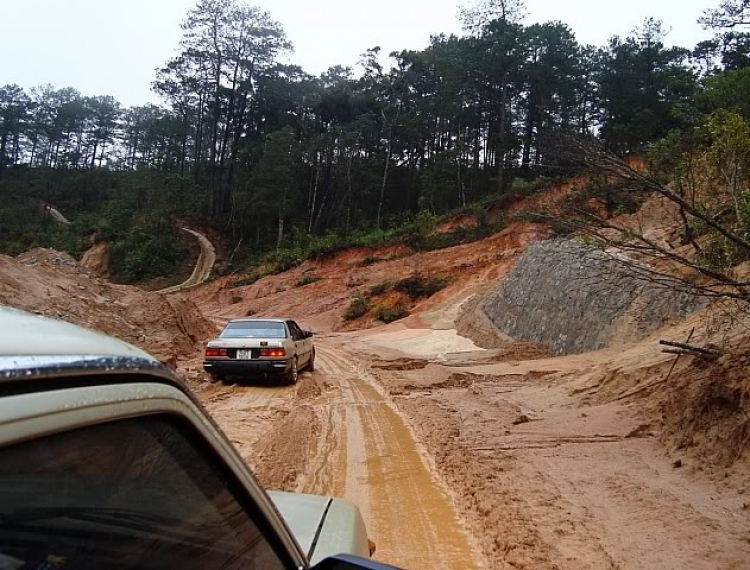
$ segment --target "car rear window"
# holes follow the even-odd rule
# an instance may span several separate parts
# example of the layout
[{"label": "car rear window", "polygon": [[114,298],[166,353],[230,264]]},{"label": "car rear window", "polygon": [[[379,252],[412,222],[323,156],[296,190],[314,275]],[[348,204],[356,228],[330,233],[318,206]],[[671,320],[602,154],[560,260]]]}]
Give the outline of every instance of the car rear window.
[{"label": "car rear window", "polygon": [[283,322],[263,321],[254,321],[250,322],[241,322],[229,323],[221,334],[221,338],[284,338],[286,334],[285,328]]},{"label": "car rear window", "polygon": [[195,436],[173,421],[158,416],[116,421],[43,438],[0,450],[0,568],[4,569],[157,570],[171,568],[190,570],[257,568],[281,569],[284,565],[264,533],[260,515],[245,507],[220,468],[201,450],[195,446]]}]

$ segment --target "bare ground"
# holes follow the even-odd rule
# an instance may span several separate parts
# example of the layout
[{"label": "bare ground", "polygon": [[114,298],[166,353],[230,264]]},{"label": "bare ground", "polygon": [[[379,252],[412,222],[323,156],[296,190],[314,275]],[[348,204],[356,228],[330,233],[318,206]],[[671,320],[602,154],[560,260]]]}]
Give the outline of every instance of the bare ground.
[{"label": "bare ground", "polygon": [[[162,295],[100,281],[59,253],[39,250],[17,260],[0,256],[0,302],[95,328],[139,345],[178,366],[266,487],[347,497],[360,505],[381,560],[407,568],[650,569],[750,569],[750,470],[746,451],[750,430],[745,422],[748,356],[731,356],[709,366],[684,359],[668,379],[671,358],[662,354],[655,338],[594,353],[551,359],[547,347],[505,339],[480,318],[476,293],[503,276],[525,246],[546,233],[521,223],[483,242],[406,258],[378,252],[386,260],[366,269],[358,264],[363,252],[347,252],[237,290],[222,279],[181,295]],[[317,372],[304,372],[297,386],[211,385],[200,370],[200,346],[227,317],[250,313],[287,313],[317,331]],[[356,332],[339,332],[341,312],[352,295],[382,281],[419,272],[433,274],[451,270],[461,274],[449,288],[417,307],[416,315],[398,323]],[[683,323],[661,332],[669,339],[684,340],[696,321]],[[293,287],[307,271],[324,279],[307,287]],[[741,349],[747,331],[736,337]]]},{"label": "bare ground", "polygon": [[[406,329],[393,325],[369,332],[332,334],[318,340],[319,366],[315,374],[305,373],[297,388],[270,387],[215,388],[223,397],[208,396],[209,407],[268,487],[346,497],[360,504],[378,549],[378,559],[405,567],[469,568],[480,567],[563,569],[747,569],[750,558],[750,512],[742,477],[712,476],[683,449],[670,454],[660,440],[660,427],[646,420],[642,400],[615,401],[660,369],[662,355],[650,345],[561,358],[487,362],[487,354],[472,350],[445,360],[445,353],[425,355],[439,335],[444,349],[450,349],[454,331],[409,329],[410,343],[395,351]],[[622,366],[637,361],[628,380],[615,390],[607,366]],[[517,355],[535,355],[522,345]],[[464,340],[454,343],[453,349],[467,348]]]}]

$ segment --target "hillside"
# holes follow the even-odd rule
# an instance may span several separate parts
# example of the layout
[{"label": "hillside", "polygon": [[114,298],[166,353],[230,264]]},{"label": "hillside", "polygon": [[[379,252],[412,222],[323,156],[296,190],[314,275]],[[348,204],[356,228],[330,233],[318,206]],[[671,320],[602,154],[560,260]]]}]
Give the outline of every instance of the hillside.
[{"label": "hillside", "polygon": [[[542,202],[555,208],[574,192],[573,185],[563,184],[503,207],[520,215],[499,233],[472,243],[420,252],[403,245],[334,251],[248,285],[238,284],[241,275],[222,276],[199,286],[169,294],[109,283],[65,254],[37,249],[15,258],[0,257],[0,299],[2,303],[92,327],[145,348],[181,371],[266,487],[345,496],[361,507],[382,560],[410,567],[463,568],[469,559],[475,567],[594,568],[741,568],[750,553],[746,538],[750,525],[745,493],[750,484],[746,362],[750,359],[750,323],[742,312],[724,313],[702,303],[668,301],[663,292],[649,290],[578,241],[553,239],[550,226],[521,220]],[[227,318],[249,315],[289,315],[317,333],[318,367],[295,386],[213,385],[200,369],[201,346]],[[669,241],[679,225],[671,216],[655,215],[651,199],[638,212],[612,217],[619,223],[637,225],[646,235]],[[722,358],[712,362],[662,353],[659,339],[715,343],[720,323]],[[448,233],[474,220],[464,214],[431,230]],[[411,314],[386,325],[379,318],[399,305]],[[353,319],[344,319],[355,298],[365,300],[367,309]],[[85,256],[98,267],[100,245]],[[589,272],[598,267],[611,277],[606,281]],[[401,537],[408,531],[412,538],[407,549]]]}]

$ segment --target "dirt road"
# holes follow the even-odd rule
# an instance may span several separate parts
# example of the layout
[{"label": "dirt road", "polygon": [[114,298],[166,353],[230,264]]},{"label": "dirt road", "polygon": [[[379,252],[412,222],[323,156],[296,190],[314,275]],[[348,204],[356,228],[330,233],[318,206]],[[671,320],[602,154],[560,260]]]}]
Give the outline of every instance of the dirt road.
[{"label": "dirt road", "polygon": [[377,549],[376,558],[408,568],[439,568],[452,569],[481,568],[485,566],[479,548],[473,541],[446,488],[389,398],[378,389],[364,362],[330,340],[318,342],[317,372],[305,373],[297,387],[242,387],[220,388],[205,397],[209,409],[267,486],[315,494],[326,494],[350,499],[360,506]]},{"label": "dirt road", "polygon": [[158,291],[160,293],[173,293],[192,288],[205,283],[208,279],[216,261],[216,255],[214,246],[206,236],[196,231],[186,228],[181,228],[181,230],[191,234],[198,239],[200,247],[200,253],[194,269],[190,277],[181,284]]},{"label": "dirt road", "polygon": [[[470,568],[493,567],[578,570],[601,569],[745,569],[750,558],[750,516],[742,495],[687,468],[678,469],[634,413],[622,405],[582,403],[571,391],[572,371],[584,369],[602,356],[582,355],[568,358],[478,365],[468,361],[424,360],[427,345],[434,345],[438,331],[423,330],[424,343],[419,344],[419,330],[394,329],[357,335],[335,334],[318,339],[318,365],[315,373],[304,373],[297,387],[213,387],[205,396],[208,406],[267,487],[350,498],[359,505],[378,548],[377,559],[407,568]],[[399,342],[413,352],[399,353],[392,348]]]}]

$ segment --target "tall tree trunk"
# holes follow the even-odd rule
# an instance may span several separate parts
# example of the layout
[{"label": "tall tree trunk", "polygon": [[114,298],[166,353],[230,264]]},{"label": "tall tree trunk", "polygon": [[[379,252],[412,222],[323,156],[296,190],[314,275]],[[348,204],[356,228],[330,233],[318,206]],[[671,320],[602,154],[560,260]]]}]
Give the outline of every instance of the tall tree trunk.
[{"label": "tall tree trunk", "polygon": [[505,142],[507,115],[507,72],[504,72],[501,81],[501,103],[499,125],[499,131],[497,155],[497,167],[498,193],[502,193],[504,189],[505,147]]},{"label": "tall tree trunk", "polygon": [[0,137],[0,179],[6,166],[6,159],[7,137],[7,133],[3,133]]},{"label": "tall tree trunk", "polygon": [[534,121],[534,107],[533,98],[530,93],[524,130],[524,142],[522,158],[522,169],[525,173],[529,170],[531,161],[531,150],[533,137]]},{"label": "tall tree trunk", "polygon": [[391,159],[394,128],[399,119],[401,110],[400,102],[397,107],[396,117],[390,126],[388,140],[386,147],[386,152],[385,163],[380,192],[377,215],[377,227],[379,230],[382,226],[382,214],[384,203],[385,194],[389,172]]},{"label": "tall tree trunk", "polygon": [[310,201],[308,223],[308,234],[312,233],[313,228],[314,216],[316,205],[317,196],[319,184],[320,172],[320,165],[317,159],[317,152],[316,155],[316,159],[315,174],[311,197]]},{"label": "tall tree trunk", "polygon": [[219,195],[219,190],[216,180],[216,166],[218,137],[220,110],[220,68],[216,73],[214,91],[214,99],[211,138],[211,145],[209,161],[209,189],[210,213],[213,218],[217,218],[221,215],[220,208],[221,199]]},{"label": "tall tree trunk", "polygon": [[284,208],[280,206],[279,208],[278,221],[278,227],[276,249],[280,249],[283,241],[284,229]]},{"label": "tall tree trunk", "polygon": [[96,156],[98,148],[98,139],[96,138],[94,139],[92,155],[90,165],[91,169],[95,166]]}]

